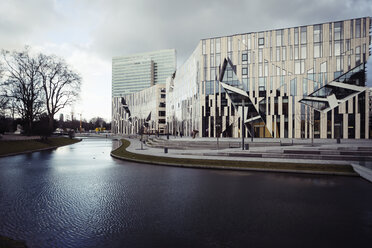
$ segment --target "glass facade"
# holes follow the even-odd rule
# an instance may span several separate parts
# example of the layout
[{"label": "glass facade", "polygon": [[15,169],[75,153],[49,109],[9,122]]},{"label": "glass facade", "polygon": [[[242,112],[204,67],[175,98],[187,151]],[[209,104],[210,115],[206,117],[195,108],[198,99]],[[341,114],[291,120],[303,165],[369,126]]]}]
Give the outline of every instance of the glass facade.
[{"label": "glass facade", "polygon": [[[205,85],[206,92],[202,92],[200,104],[204,110],[201,120],[203,121],[201,136],[216,136],[216,131],[212,124],[218,120],[222,123],[221,136],[236,137],[246,136],[284,138],[335,138],[334,127],[335,122],[334,109],[349,116],[352,112],[344,110],[342,106],[330,105],[325,101],[333,101],[333,95],[322,101],[309,104],[300,101],[307,97],[311,97],[313,92],[320,92],[327,91],[327,85],[354,68],[365,64],[370,54],[366,51],[371,39],[363,29],[369,30],[371,21],[368,17],[320,24],[220,37],[221,42],[226,48],[221,50],[221,63],[206,62],[204,69],[216,68],[216,74],[220,76],[219,81],[223,83],[220,92],[214,91],[212,78],[207,78],[201,82]],[[367,138],[366,113],[362,112],[354,124],[352,130],[343,129],[343,138]],[[249,105],[252,111],[257,114],[257,118],[253,120],[246,119],[246,130],[253,126],[254,133],[242,133],[241,123],[237,119],[246,117],[239,116],[242,98]],[[359,75],[365,71],[361,70],[352,77],[358,77],[359,82],[363,82],[357,92],[351,99],[347,98],[344,104],[348,106],[366,95],[365,78]],[[336,103],[342,101],[339,96],[334,94]],[[209,38],[201,41],[208,45]],[[345,91],[345,89],[339,89],[332,92]],[[205,56],[210,55],[207,48]],[[310,120],[310,116],[315,118],[314,122]],[[220,110],[217,116],[216,107]],[[234,60],[237,55],[239,60]]]},{"label": "glass facade", "polygon": [[[334,22],[233,35],[203,39],[190,57],[166,83],[166,120],[172,134],[179,132],[190,135],[196,131],[200,137],[242,137],[299,138],[335,138],[339,134],[335,131],[343,121],[340,131],[341,138],[369,138],[369,116],[364,105],[369,97],[369,91],[366,86],[365,66],[369,58],[368,47],[371,42],[367,31],[371,29],[371,19],[367,17]],[[144,72],[152,65],[144,61],[142,66]],[[245,116],[241,116],[243,107]]]}]

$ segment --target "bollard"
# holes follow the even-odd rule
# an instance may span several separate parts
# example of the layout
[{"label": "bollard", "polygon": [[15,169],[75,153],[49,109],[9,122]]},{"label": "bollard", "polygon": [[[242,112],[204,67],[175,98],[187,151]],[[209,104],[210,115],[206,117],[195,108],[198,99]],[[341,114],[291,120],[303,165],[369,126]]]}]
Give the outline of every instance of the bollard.
[{"label": "bollard", "polygon": [[168,148],[166,147],[164,147],[164,153],[168,153]]},{"label": "bollard", "polygon": [[249,150],[249,144],[245,144],[245,150]]}]

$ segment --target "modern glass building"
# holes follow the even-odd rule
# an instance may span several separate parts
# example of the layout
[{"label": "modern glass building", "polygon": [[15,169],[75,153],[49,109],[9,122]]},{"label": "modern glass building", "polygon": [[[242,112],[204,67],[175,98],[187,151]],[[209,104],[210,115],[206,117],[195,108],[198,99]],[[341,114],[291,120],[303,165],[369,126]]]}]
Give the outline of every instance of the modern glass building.
[{"label": "modern glass building", "polygon": [[302,138],[369,138],[370,129],[369,116],[369,101],[370,91],[366,84],[366,65],[370,55],[371,35],[370,37],[371,17],[360,18],[295,27],[202,39],[190,57],[166,82],[166,119],[169,130],[173,133],[182,133],[189,136],[197,130],[199,137],[237,137]]},{"label": "modern glass building", "polygon": [[126,56],[114,57],[112,60],[112,96],[115,97],[122,96],[130,93],[137,92],[157,84],[165,83],[166,79],[176,70],[176,53],[175,49],[166,49],[168,50],[163,50]]},{"label": "modern glass building", "polygon": [[[369,31],[371,27],[371,19],[367,17],[304,26],[202,39],[196,49],[201,56],[194,59],[197,63],[198,87],[198,94],[189,98],[199,106],[198,120],[192,123],[199,123],[198,130],[201,137],[214,137],[218,136],[233,137],[246,136],[280,138],[369,138],[369,110],[368,106],[369,90],[366,86],[366,63],[370,55],[369,49],[371,42]],[[181,118],[171,118],[173,112],[167,112],[167,119],[173,128],[184,133],[191,133],[191,127]],[[171,91],[176,92],[190,82],[189,78],[177,74],[171,83]],[[167,106],[182,106],[182,103],[170,102],[172,92],[167,93]],[[190,61],[183,66],[190,67]],[[194,83],[189,83],[192,88]]]}]

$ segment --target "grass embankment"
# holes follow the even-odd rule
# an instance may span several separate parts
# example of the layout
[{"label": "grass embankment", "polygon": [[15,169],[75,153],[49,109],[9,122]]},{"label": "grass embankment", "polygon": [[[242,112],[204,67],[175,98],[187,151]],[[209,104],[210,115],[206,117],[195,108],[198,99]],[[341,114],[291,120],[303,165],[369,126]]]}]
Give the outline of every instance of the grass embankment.
[{"label": "grass embankment", "polygon": [[156,164],[185,166],[192,167],[204,167],[206,168],[211,167],[238,168],[256,169],[275,170],[279,171],[284,170],[288,171],[293,170],[301,172],[302,171],[325,173],[341,173],[353,174],[355,173],[353,169],[350,165],[346,164],[337,165],[325,164],[301,163],[265,162],[267,161],[240,161],[224,160],[202,159],[180,158],[164,157],[140,154],[129,152],[125,149],[130,146],[130,141],[123,139],[121,139],[122,145],[111,153],[121,158],[134,161]]},{"label": "grass embankment", "polygon": [[73,144],[78,142],[81,140],[75,139],[71,139],[64,137],[52,137],[54,138],[49,138],[46,140],[0,140],[0,156],[4,156],[9,155],[26,152],[31,152],[37,150],[63,146]]},{"label": "grass embankment", "polygon": [[3,236],[0,236],[0,248],[27,248],[27,247],[25,243],[26,242],[14,240]]}]

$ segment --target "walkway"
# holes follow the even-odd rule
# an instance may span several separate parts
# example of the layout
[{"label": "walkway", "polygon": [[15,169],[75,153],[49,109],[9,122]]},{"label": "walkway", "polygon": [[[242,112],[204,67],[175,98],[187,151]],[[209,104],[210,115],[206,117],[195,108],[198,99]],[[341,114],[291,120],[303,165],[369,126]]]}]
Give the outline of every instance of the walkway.
[{"label": "walkway", "polygon": [[[314,145],[311,145],[311,140],[299,139],[256,139],[252,142],[246,138],[245,143],[249,145],[249,150],[242,150],[241,145],[241,139],[225,138],[220,138],[218,148],[217,147],[217,138],[199,138],[193,139],[189,137],[178,138],[172,137],[168,140],[164,137],[146,137],[147,142],[141,145],[140,139],[128,138],[132,144],[126,150],[135,153],[157,156],[180,158],[209,159],[234,160],[237,161],[258,161],[273,162],[296,163],[335,164],[347,164],[354,165],[354,169],[361,175],[367,172],[372,172],[372,140],[342,140],[340,144],[337,144],[336,140],[322,139],[318,139],[314,140]],[[362,166],[362,169],[356,170],[355,165]],[[168,149],[166,154],[164,148]]]}]

